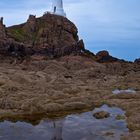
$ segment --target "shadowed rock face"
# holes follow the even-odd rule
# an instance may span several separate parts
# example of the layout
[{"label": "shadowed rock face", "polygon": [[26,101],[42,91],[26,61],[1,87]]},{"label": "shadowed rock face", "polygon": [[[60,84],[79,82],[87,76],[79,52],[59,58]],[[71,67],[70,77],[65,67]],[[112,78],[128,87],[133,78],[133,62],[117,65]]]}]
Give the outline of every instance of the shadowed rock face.
[{"label": "shadowed rock face", "polygon": [[139,58],[135,60],[135,63],[140,64],[140,58]]},{"label": "shadowed rock face", "polygon": [[79,39],[78,34],[77,36],[78,31],[75,25],[70,21],[66,18],[59,16],[48,14],[46,14],[39,18],[37,18],[30,14],[29,18],[26,23],[25,23],[7,28],[1,23],[0,25],[1,33],[2,31],[0,38],[0,54],[10,55],[18,57],[24,57],[34,55],[43,55],[48,58],[54,58],[72,54],[76,55],[81,53],[84,49],[84,45],[83,41]]}]

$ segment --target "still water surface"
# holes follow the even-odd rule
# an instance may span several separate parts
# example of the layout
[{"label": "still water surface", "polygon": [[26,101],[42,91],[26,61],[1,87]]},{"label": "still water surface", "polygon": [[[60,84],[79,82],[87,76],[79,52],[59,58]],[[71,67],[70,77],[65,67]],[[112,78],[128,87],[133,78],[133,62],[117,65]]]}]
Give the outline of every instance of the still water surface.
[{"label": "still water surface", "polygon": [[[101,108],[97,108],[92,111],[79,114],[75,114],[69,115],[63,118],[58,119],[56,120],[42,119],[38,125],[33,125],[29,123],[23,122],[19,122],[19,121],[15,123],[9,121],[5,121],[0,123],[0,140],[120,140],[120,135],[128,133],[128,131],[125,120],[117,120],[114,118],[118,115],[124,115],[124,111],[119,108],[113,107],[111,108],[104,104]],[[99,120],[93,117],[93,112],[97,112],[102,110],[107,111],[112,115],[108,118]]]}]

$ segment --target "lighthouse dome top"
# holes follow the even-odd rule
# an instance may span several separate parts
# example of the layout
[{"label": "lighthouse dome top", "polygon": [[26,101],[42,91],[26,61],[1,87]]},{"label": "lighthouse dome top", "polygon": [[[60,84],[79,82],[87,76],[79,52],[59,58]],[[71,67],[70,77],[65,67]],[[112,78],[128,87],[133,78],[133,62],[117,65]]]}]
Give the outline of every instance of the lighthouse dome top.
[{"label": "lighthouse dome top", "polygon": [[52,0],[52,6],[51,13],[54,14],[66,17],[66,13],[64,12],[63,5],[63,1],[61,0]]}]

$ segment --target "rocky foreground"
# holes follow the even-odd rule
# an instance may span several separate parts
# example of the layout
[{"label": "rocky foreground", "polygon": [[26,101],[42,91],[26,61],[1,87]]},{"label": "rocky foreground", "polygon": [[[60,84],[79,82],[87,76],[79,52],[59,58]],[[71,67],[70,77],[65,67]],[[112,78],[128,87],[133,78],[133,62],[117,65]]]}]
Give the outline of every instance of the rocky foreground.
[{"label": "rocky foreground", "polygon": [[[1,63],[0,68],[0,115],[1,119],[21,117],[21,116],[26,117],[27,114],[33,115],[38,114],[60,114],[66,112],[71,112],[77,110],[90,109],[103,104],[107,104],[113,106],[118,106],[125,110],[127,118],[128,126],[131,132],[129,138],[139,137],[140,131],[140,69],[140,65],[131,63],[120,62],[108,63],[99,63],[90,58],[85,57],[81,56],[66,56],[55,60],[41,61],[33,61],[28,64],[13,64]],[[111,91],[117,88],[124,89],[132,88],[136,90],[136,94],[125,94],[113,95]]]},{"label": "rocky foreground", "polygon": [[[0,27],[1,29],[0,44],[0,115],[0,119],[26,119],[30,116],[49,115],[63,114],[81,110],[88,110],[106,104],[120,107],[126,111],[126,118],[130,132],[129,135],[122,138],[124,140],[140,140],[140,64],[138,59],[133,63],[120,60],[109,55],[107,51],[100,52],[95,55],[89,51],[85,49],[83,41],[79,39],[77,34],[78,32],[74,24],[67,19],[62,17],[47,14],[40,18],[35,18],[34,16],[30,16],[27,22],[23,24],[6,28],[1,21]],[[128,89],[130,88],[134,89],[137,93],[129,94],[124,93],[116,95],[112,94],[112,91],[116,89]]]}]

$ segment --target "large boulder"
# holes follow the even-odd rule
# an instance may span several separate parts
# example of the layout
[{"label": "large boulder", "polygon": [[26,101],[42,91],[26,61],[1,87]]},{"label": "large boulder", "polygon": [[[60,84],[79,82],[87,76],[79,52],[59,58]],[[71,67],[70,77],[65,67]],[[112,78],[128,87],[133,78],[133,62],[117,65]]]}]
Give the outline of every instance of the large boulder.
[{"label": "large boulder", "polygon": [[110,113],[103,111],[99,111],[101,112],[97,112],[92,115],[97,119],[102,119],[110,117]]},{"label": "large boulder", "polygon": [[69,47],[74,45],[79,41],[77,33],[78,33],[78,31],[76,27],[71,21],[66,18],[60,16],[54,15],[48,13],[39,18],[34,17],[36,16],[30,15],[29,18],[26,23],[20,25],[14,26],[7,28],[8,34],[8,35],[16,40],[16,41],[28,44],[28,45],[32,45],[35,48],[47,48],[48,46],[51,47],[60,48],[64,46]]},{"label": "large boulder", "polygon": [[102,63],[107,62],[114,62],[118,61],[118,59],[114,57],[111,56],[108,51],[103,50],[103,51],[98,52],[96,55],[96,59],[97,61]]},{"label": "large boulder", "polygon": [[134,61],[134,62],[138,64],[140,64],[140,58],[139,58]]}]

